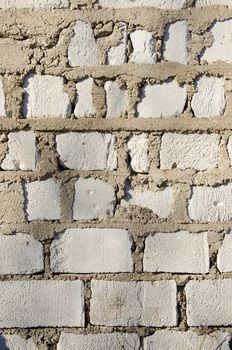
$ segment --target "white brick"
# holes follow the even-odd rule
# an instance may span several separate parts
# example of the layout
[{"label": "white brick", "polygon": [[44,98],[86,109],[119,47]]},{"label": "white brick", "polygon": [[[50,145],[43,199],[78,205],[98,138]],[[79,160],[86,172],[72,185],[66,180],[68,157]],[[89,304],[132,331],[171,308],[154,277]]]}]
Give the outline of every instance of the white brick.
[{"label": "white brick", "polygon": [[183,8],[186,3],[186,0],[98,0],[98,3],[103,7],[123,8],[143,6],[156,7],[163,9],[179,9]]},{"label": "white brick", "polygon": [[187,321],[189,326],[227,326],[232,324],[232,306],[231,302],[232,296],[232,280],[226,279],[221,280],[190,281],[186,286],[187,308]]},{"label": "white brick", "polygon": [[224,78],[218,78],[212,77],[202,76],[196,79],[196,93],[193,95],[192,104],[191,104],[195,117],[206,117],[219,116],[223,114],[226,104],[225,100],[224,85]]},{"label": "white brick", "polygon": [[77,96],[77,101],[74,112],[74,115],[78,117],[90,117],[96,113],[96,109],[93,101],[92,90],[94,81],[91,77],[81,81],[76,84]]},{"label": "white brick", "polygon": [[117,333],[109,334],[78,334],[64,333],[62,332],[58,343],[57,350],[117,350],[121,349],[126,350],[140,350],[140,345],[139,336],[136,334]]},{"label": "white brick", "polygon": [[170,187],[168,187],[163,190],[159,191],[154,191],[143,189],[128,190],[122,204],[124,206],[130,205],[134,205],[149,209],[156,215],[161,218],[167,218],[170,214],[173,208],[174,202],[174,190]]},{"label": "white brick", "polygon": [[60,219],[60,188],[58,184],[52,179],[41,181],[36,181],[29,183],[25,183],[24,187],[25,205],[27,216],[28,221],[37,220],[53,220]]},{"label": "white brick", "polygon": [[60,157],[60,162],[66,167],[71,169],[86,170],[113,170],[117,168],[117,155],[115,149],[114,151],[115,136],[110,134],[104,133],[95,132],[79,133],[70,132],[68,133],[61,134],[56,137],[57,151]]},{"label": "white brick", "polygon": [[93,280],[91,284],[92,286],[92,295],[90,303],[90,317],[91,323],[95,325],[118,326],[145,326],[160,327],[164,326],[171,327],[177,325],[177,316],[176,285],[175,281],[143,282],[127,282],[105,281],[99,281]]},{"label": "white brick", "polygon": [[211,63],[219,61],[223,61],[228,63],[232,63],[232,40],[231,36],[232,30],[232,20],[226,20],[228,21],[218,22],[214,23],[210,31],[214,38],[213,44],[209,47],[205,48],[202,55],[201,56],[201,60],[205,60],[207,63]]},{"label": "white brick", "polygon": [[185,332],[166,330],[157,331],[152,335],[144,338],[144,350],[158,349],[167,350],[194,350],[199,349],[206,350],[211,349],[230,350],[229,342],[231,338],[231,334],[224,332],[219,332],[219,331],[208,334],[203,334],[201,335],[196,332],[190,331]]},{"label": "white brick", "polygon": [[209,251],[207,239],[207,233],[192,234],[185,231],[179,231],[174,233],[157,233],[153,236],[147,237],[145,241],[145,249],[143,261],[144,267],[144,271],[155,272],[187,273],[209,273]]},{"label": "white brick", "polygon": [[82,281],[52,281],[48,280],[44,281],[34,281],[10,281],[0,282],[0,302],[1,306],[0,311],[0,328],[21,328],[44,327],[84,327],[84,289]]},{"label": "white brick", "polygon": [[173,61],[184,64],[188,64],[189,63],[188,52],[188,41],[190,36],[188,28],[188,22],[186,21],[176,21],[178,22],[171,23],[166,26],[164,38],[164,48],[163,55],[165,60],[169,61]]},{"label": "white brick", "polygon": [[38,158],[38,154],[36,148],[36,137],[34,132],[28,131],[21,131],[9,133],[8,138],[8,152],[5,157],[1,164],[1,168],[5,170],[35,170]]},{"label": "white brick", "polygon": [[68,94],[64,90],[64,79],[61,77],[46,75],[39,75],[31,74],[24,80],[24,91],[25,91],[23,103],[23,112],[24,116],[28,118],[41,117],[65,117],[70,116],[71,112],[71,105]]},{"label": "white brick", "polygon": [[98,179],[88,178],[90,179],[80,179],[75,183],[75,196],[73,206],[73,220],[102,219],[113,214],[116,203],[115,193],[112,187],[105,182]]},{"label": "white brick", "polygon": [[210,6],[217,5],[225,5],[231,7],[232,7],[232,3],[231,0],[196,0],[195,6],[198,7]]},{"label": "white brick", "polygon": [[148,172],[149,168],[148,149],[148,139],[146,134],[142,134],[138,135],[133,135],[130,139],[128,143],[128,149],[131,160],[130,164],[132,169],[136,172],[140,172],[144,173]]},{"label": "white brick", "polygon": [[185,135],[183,134],[165,133],[162,138],[161,149],[160,153],[161,169],[170,169],[175,168],[185,169],[192,168],[198,170],[206,170],[210,168],[214,168],[218,166],[220,136],[215,134],[189,134]]},{"label": "white brick", "polygon": [[69,63],[71,67],[82,66],[92,66],[100,64],[100,61],[96,43],[93,31],[90,24],[82,21],[77,21],[73,28],[74,34],[70,41],[68,49],[68,55]]},{"label": "white brick", "polygon": [[229,137],[228,145],[227,146],[230,159],[230,163],[232,166],[232,136]]},{"label": "white brick", "polygon": [[112,65],[118,65],[126,63],[127,55],[126,57],[127,43],[127,26],[125,23],[121,22],[120,24],[121,38],[118,44],[119,45],[114,46],[110,48],[107,54],[107,64]]},{"label": "white brick", "polygon": [[3,83],[1,75],[0,78],[0,118],[1,116],[3,117],[7,115],[6,110],[6,105],[5,96],[3,88]]},{"label": "white brick", "polygon": [[217,257],[217,266],[220,272],[231,272],[232,270],[232,234],[231,232],[228,234],[226,234],[221,247],[219,249]]},{"label": "white brick", "polygon": [[5,8],[13,7],[20,8],[46,8],[50,9],[55,8],[63,8],[68,6],[69,5],[69,1],[67,0],[0,0],[0,7]]},{"label": "white brick", "polygon": [[191,219],[203,222],[214,221],[212,222],[221,221],[228,221],[232,219],[232,205],[231,201],[232,193],[232,185],[230,182],[229,184],[216,187],[201,186],[192,188],[192,195],[189,201],[188,208],[188,212]]},{"label": "white brick", "polygon": [[111,118],[115,117],[117,118],[121,116],[127,110],[128,106],[128,91],[124,88],[120,88],[118,84],[116,82],[112,81],[107,81],[104,86],[106,93],[106,98],[107,112],[106,116],[107,118]]},{"label": "white brick", "polygon": [[172,117],[179,116],[183,112],[185,104],[187,99],[187,95],[186,88],[179,86],[177,82],[174,80],[170,82],[163,82],[162,84],[146,85],[141,89],[141,102],[138,103],[137,107],[138,117],[147,118],[154,117],[152,118],[165,117]]},{"label": "white brick", "polygon": [[130,34],[130,38],[132,43],[133,48],[133,52],[131,57],[130,60],[131,63],[136,63],[151,64],[156,63],[156,59],[157,61],[155,46],[156,48],[156,41],[152,34],[153,33],[148,32],[144,30],[137,30]]},{"label": "white brick", "polygon": [[43,271],[44,267],[43,245],[28,234],[17,233],[16,235],[0,235],[0,274],[31,274]]},{"label": "white brick", "polygon": [[132,239],[126,230],[116,229],[105,229],[91,228],[89,229],[69,229],[53,241],[51,247],[51,267],[53,272],[82,273],[92,273],[97,272],[101,273],[116,272],[133,272],[133,262],[131,254],[132,244]]},{"label": "white brick", "polygon": [[1,335],[0,338],[0,349],[5,350],[39,350],[35,345],[32,339],[29,339],[27,340],[17,335]]}]

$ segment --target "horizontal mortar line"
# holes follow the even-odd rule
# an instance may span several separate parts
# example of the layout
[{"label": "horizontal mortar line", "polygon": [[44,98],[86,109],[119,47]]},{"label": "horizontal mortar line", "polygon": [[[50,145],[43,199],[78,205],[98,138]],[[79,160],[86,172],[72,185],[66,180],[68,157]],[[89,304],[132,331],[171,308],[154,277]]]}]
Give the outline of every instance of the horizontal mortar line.
[{"label": "horizontal mortar line", "polygon": [[137,272],[132,273],[119,272],[109,273],[55,273],[57,274],[52,273],[44,275],[38,275],[34,274],[28,275],[18,275],[13,273],[9,275],[0,274],[0,283],[9,282],[19,282],[45,281],[49,282],[58,281],[73,281],[80,280],[85,283],[93,280],[102,281],[131,282],[133,281],[138,282],[153,282],[170,281],[175,280],[178,285],[183,286],[183,280],[187,284],[191,280],[206,281],[219,281],[232,278],[232,272],[212,274],[179,273],[163,272]]},{"label": "horizontal mortar line", "polygon": [[141,236],[146,236],[153,233],[159,232],[168,233],[176,232],[182,230],[190,231],[194,233],[203,232],[223,232],[232,229],[232,221],[222,222],[198,223],[180,223],[171,221],[167,221],[158,223],[145,224],[139,221],[133,222],[130,220],[119,221],[117,218],[113,221],[103,222],[81,222],[77,221],[60,223],[56,222],[42,221],[28,222],[5,224],[1,226],[0,234],[7,234],[13,232],[24,232],[30,234],[41,241],[54,238],[55,233],[60,233],[67,229],[73,228],[76,229],[92,229],[90,228],[109,229],[113,228],[120,229],[127,229],[132,235],[140,237]]},{"label": "horizontal mortar line", "polygon": [[[110,77],[125,75],[137,77],[144,79],[145,78],[149,78],[166,79],[173,76],[178,76],[180,80],[184,82],[183,79],[188,73],[188,80],[196,75],[200,73],[217,74],[226,76],[231,77],[231,72],[232,64],[226,63],[216,63],[204,65],[185,65],[180,63],[174,62],[169,62],[163,61],[153,64],[138,64],[128,63],[120,65],[110,65],[88,66],[65,68],[64,67],[60,68],[63,76],[70,80],[75,80],[86,75],[91,75],[93,78]],[[45,66],[44,72],[51,73],[55,68],[46,68]],[[56,68],[56,74],[59,70],[59,67]]]},{"label": "horizontal mortar line", "polygon": [[25,129],[33,129],[34,131],[49,132],[58,132],[85,131],[89,132],[92,131],[105,132],[116,131],[126,131],[163,132],[168,131],[193,132],[197,131],[210,133],[215,132],[232,131],[232,116],[219,116],[221,117],[201,118],[168,117],[166,118],[131,118],[127,119],[119,118],[81,118],[75,119],[63,118],[45,118],[23,119],[0,118],[0,131],[11,131]]}]

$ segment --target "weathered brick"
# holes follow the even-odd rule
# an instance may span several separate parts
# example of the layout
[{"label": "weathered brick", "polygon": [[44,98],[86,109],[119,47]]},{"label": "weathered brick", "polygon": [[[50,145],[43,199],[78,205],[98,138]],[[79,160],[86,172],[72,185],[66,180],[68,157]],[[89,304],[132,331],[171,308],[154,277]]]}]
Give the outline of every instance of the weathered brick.
[{"label": "weathered brick", "polygon": [[192,331],[182,332],[178,331],[164,330],[159,330],[152,335],[144,338],[144,350],[156,349],[169,350],[173,349],[178,350],[187,350],[206,349],[214,349],[229,350],[230,348],[229,344],[231,337],[230,333],[222,332],[215,332],[201,335],[196,332]]},{"label": "weathered brick", "polygon": [[186,169],[191,168],[199,170],[206,170],[212,168],[218,167],[219,148],[220,136],[216,134],[187,134],[187,135],[171,133],[166,133],[162,136],[162,140],[160,153],[161,169],[168,169],[177,168]]},{"label": "weathered brick", "polygon": [[205,222],[212,221],[214,222],[219,221],[227,221],[231,220],[232,216],[231,200],[232,192],[232,184],[230,183],[228,184],[215,187],[201,186],[194,186],[192,189],[192,194],[189,200],[188,205],[188,212],[191,219],[193,220]]},{"label": "weathered brick", "polygon": [[115,46],[110,47],[110,48],[107,53],[107,64],[112,65],[118,65],[126,63],[127,57],[126,58],[127,42],[127,34],[128,36],[127,29],[127,24],[123,22],[120,22],[119,24],[119,28],[121,33],[121,37],[118,44]]},{"label": "weathered brick", "polygon": [[157,233],[153,236],[148,236],[145,241],[145,248],[143,261],[144,267],[144,271],[155,272],[187,273],[209,273],[209,251],[207,239],[207,233],[192,234],[185,231],[179,231],[172,233]]},{"label": "weathered brick", "polygon": [[[203,51],[201,55],[201,60],[208,62],[206,63],[211,63],[219,61],[223,61],[228,63],[232,63],[232,56],[231,58],[232,52],[231,38],[232,26],[232,20],[225,20],[227,21],[219,22],[215,22],[212,27],[210,31],[214,39],[212,44],[210,47],[206,47]],[[231,6],[231,1],[230,4]]]},{"label": "weathered brick", "polygon": [[[146,85],[141,89],[141,100],[137,106],[137,111],[138,117],[145,118],[173,117],[179,116],[183,112],[185,104],[187,99],[187,95],[186,88],[179,86],[177,82],[174,80],[169,82],[163,82],[162,84]],[[169,103],[166,103],[168,99]]]},{"label": "weathered brick", "polygon": [[116,199],[115,192],[111,186],[105,182],[101,180],[92,178],[84,179],[81,178],[75,182],[75,194],[73,206],[73,220],[102,219],[113,214],[116,203]]},{"label": "weathered brick", "polygon": [[132,0],[134,1],[128,0],[98,0],[99,5],[103,7],[125,8],[130,7],[134,7],[139,6],[144,7],[142,6],[156,7],[164,9],[179,9],[183,8],[186,3],[186,0]]},{"label": "weathered brick", "polygon": [[43,271],[44,267],[43,245],[28,234],[17,233],[16,235],[0,235],[0,274],[31,274]]},{"label": "weathered brick", "polygon": [[31,131],[21,131],[17,132],[13,132],[9,133],[8,138],[8,152],[3,160],[1,164],[1,168],[5,170],[35,170],[38,158],[38,154],[36,148],[36,138],[35,134]]},{"label": "weathered brick", "polygon": [[132,63],[136,63],[151,64],[156,63],[157,59],[156,50],[156,41],[154,37],[150,32],[143,30],[136,30],[130,34],[130,38],[132,43],[133,48],[133,52],[131,57],[130,58],[130,62]]},{"label": "weathered brick", "polygon": [[187,299],[187,321],[189,326],[227,326],[232,324],[232,308],[231,304],[232,292],[232,280],[228,279],[221,280],[190,281],[187,285],[185,290]]},{"label": "weathered brick", "polygon": [[138,135],[133,135],[130,139],[128,143],[128,149],[131,161],[130,160],[131,168],[136,172],[147,172],[149,168],[148,149],[148,138],[146,134],[142,134]]},{"label": "weathered brick", "polygon": [[106,93],[106,102],[107,112],[106,116],[107,118],[111,118],[116,117],[116,118],[120,117],[123,113],[125,113],[128,107],[128,91],[124,88],[120,88],[117,82],[109,81],[107,81],[104,86]]},{"label": "weathered brick", "polygon": [[144,282],[129,282],[101,281],[93,280],[91,284],[92,286],[92,294],[90,306],[90,315],[91,323],[95,325],[116,326],[155,326],[159,327],[166,326],[171,327],[177,325],[177,312],[176,285],[174,281]]},{"label": "weathered brick", "polygon": [[98,65],[100,63],[99,56],[93,31],[90,24],[82,21],[77,21],[73,27],[74,34],[70,42],[68,49],[68,56],[70,67],[83,66],[85,65],[90,66]]},{"label": "weathered brick", "polygon": [[49,75],[43,75],[29,74],[24,82],[24,92],[25,90],[23,105],[23,113],[26,118],[65,117],[70,116],[71,112],[71,105],[68,94],[64,90],[64,81],[62,77],[58,77]]},{"label": "weathered brick", "polygon": [[39,350],[31,338],[29,339],[25,339],[20,336],[12,334],[13,335],[7,334],[5,335],[1,335],[0,338],[0,349],[5,350]]},{"label": "weathered brick", "polygon": [[218,251],[217,258],[217,266],[220,272],[231,272],[232,270],[232,254],[231,256],[232,248],[232,236],[231,232],[228,234],[226,234],[221,246]]},{"label": "weathered brick", "polygon": [[126,350],[140,350],[140,343],[138,335],[132,333],[128,334],[124,333],[98,334],[76,334],[66,333],[62,332],[57,346],[57,350],[110,350],[117,350],[121,349]]},{"label": "weathered brick", "polygon": [[29,183],[25,183],[24,187],[25,207],[26,212],[28,221],[39,220],[53,220],[60,219],[60,189],[59,185],[52,179],[41,181],[36,181]]},{"label": "weathered brick", "polygon": [[189,33],[188,26],[188,22],[186,21],[176,21],[178,22],[171,23],[166,26],[164,38],[163,56],[165,60],[178,62],[183,64],[187,64],[189,63],[188,52],[188,43],[190,35]]},{"label": "weathered brick", "polygon": [[96,112],[96,109],[93,100],[92,92],[94,80],[90,77],[88,78],[83,80],[79,82],[78,81],[76,85],[77,95],[77,101],[74,112],[75,116],[79,118],[80,117],[89,117],[93,116]]},{"label": "weathered brick", "polygon": [[211,6],[218,5],[225,5],[229,7],[231,7],[232,5],[231,0],[196,0],[195,5],[197,7]]},{"label": "weathered brick", "polygon": [[170,215],[173,208],[174,202],[174,190],[170,187],[168,187],[163,190],[157,191],[153,191],[145,189],[136,189],[132,190],[132,189],[128,190],[122,204],[124,206],[130,205],[134,205],[149,209],[156,215],[161,218],[166,218]]},{"label": "weathered brick", "polygon": [[53,272],[83,273],[100,272],[133,272],[133,263],[131,251],[133,241],[126,230],[114,229],[104,229],[92,228],[90,229],[69,229],[55,239],[53,241],[51,247],[51,268]]},{"label": "weathered brick", "polygon": [[213,117],[222,115],[224,111],[226,103],[225,99],[224,84],[224,79],[222,78],[209,77],[205,76],[201,76],[196,79],[195,85],[196,83],[196,91],[193,97],[191,105],[194,113],[194,116],[198,118],[205,117],[210,118],[208,117]]},{"label": "weathered brick", "polygon": [[0,301],[1,305],[0,314],[0,328],[21,328],[44,327],[84,327],[84,310],[83,312],[84,301],[83,297],[84,293],[82,281],[44,281],[10,281],[0,282]]},{"label": "weathered brick", "polygon": [[66,167],[71,169],[86,170],[106,170],[104,169],[112,170],[116,169],[117,165],[117,157],[116,152],[114,149],[115,138],[114,135],[96,132],[78,133],[71,132],[67,133],[61,134],[56,137],[56,141],[57,151],[60,157],[60,162]]},{"label": "weathered brick", "polygon": [[49,9],[56,8],[64,8],[68,6],[69,5],[69,1],[67,0],[0,0],[0,7],[5,8],[15,7],[18,8],[45,8]]}]

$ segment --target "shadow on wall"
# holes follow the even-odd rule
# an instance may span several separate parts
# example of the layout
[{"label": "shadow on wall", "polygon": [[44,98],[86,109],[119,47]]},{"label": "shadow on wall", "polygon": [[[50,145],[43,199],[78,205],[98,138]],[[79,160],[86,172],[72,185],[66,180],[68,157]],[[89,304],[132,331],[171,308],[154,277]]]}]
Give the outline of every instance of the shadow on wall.
[{"label": "shadow on wall", "polygon": [[10,349],[6,343],[6,340],[4,336],[0,336],[0,350],[10,350]]}]

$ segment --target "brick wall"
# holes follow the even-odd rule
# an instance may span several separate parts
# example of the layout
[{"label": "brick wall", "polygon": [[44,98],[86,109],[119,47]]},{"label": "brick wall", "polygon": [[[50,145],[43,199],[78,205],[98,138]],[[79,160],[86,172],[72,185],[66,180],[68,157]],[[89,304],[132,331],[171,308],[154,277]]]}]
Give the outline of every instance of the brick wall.
[{"label": "brick wall", "polygon": [[232,234],[231,230],[232,210],[232,0],[0,0],[0,247],[0,349],[17,350],[197,350],[228,350],[232,348]]}]

